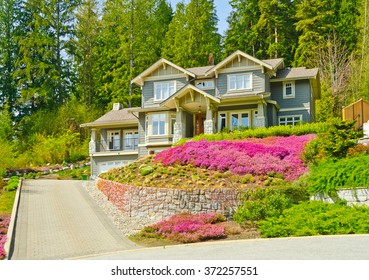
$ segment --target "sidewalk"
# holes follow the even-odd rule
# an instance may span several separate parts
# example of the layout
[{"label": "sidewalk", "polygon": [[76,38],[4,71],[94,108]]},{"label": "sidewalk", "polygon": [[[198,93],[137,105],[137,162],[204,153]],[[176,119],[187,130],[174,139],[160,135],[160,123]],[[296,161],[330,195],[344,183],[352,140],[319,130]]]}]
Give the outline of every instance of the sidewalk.
[{"label": "sidewalk", "polygon": [[22,188],[17,222],[15,228],[14,250],[10,256],[12,260],[64,259],[93,254],[99,254],[123,250],[140,248],[121,234],[110,219],[95,203],[82,186],[83,181],[41,180],[25,180]]}]

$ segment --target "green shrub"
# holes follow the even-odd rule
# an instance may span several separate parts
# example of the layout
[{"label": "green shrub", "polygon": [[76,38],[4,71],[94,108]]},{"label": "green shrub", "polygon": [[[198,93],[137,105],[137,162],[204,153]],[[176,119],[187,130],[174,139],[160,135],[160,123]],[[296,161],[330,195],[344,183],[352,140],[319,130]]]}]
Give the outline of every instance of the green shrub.
[{"label": "green shrub", "polygon": [[334,119],[329,122],[328,129],[323,133],[318,134],[318,137],[306,145],[303,156],[303,160],[307,163],[311,163],[316,165],[320,162],[328,157],[329,158],[337,159],[346,157],[347,154],[350,148],[354,147],[356,144],[356,139],[361,135],[354,130],[355,122],[346,122]]},{"label": "green shrub", "polygon": [[269,217],[264,221],[260,221],[258,224],[262,237],[276,237],[299,236],[322,235],[345,234],[355,234],[369,233],[369,207],[365,206],[357,206],[351,207],[340,203],[330,204],[317,201],[307,201],[284,210],[282,215],[278,217]]},{"label": "green shrub", "polygon": [[364,154],[360,156],[350,158],[342,159],[338,161],[327,161],[313,168],[312,169],[308,181],[309,187],[309,191],[311,194],[320,193],[333,194],[337,189],[346,188],[369,187],[369,155]]},{"label": "green shrub", "polygon": [[153,166],[145,165],[147,164],[142,164],[139,168],[139,173],[143,176],[145,176],[152,173],[155,169]]},{"label": "green shrub", "polygon": [[258,189],[245,192],[242,200],[242,204],[236,211],[233,217],[236,222],[243,224],[249,222],[253,223],[253,222],[262,220],[268,217],[277,217],[281,214],[283,210],[291,206],[291,200],[285,195],[281,191],[273,189]]},{"label": "green shrub", "polygon": [[12,177],[11,177],[7,184],[4,188],[4,190],[8,191],[12,191],[16,190],[19,184],[19,177],[15,176],[14,176]]},{"label": "green shrub", "polygon": [[[221,132],[214,134],[204,134],[196,136],[192,140],[197,141],[204,139],[209,141],[230,140],[252,138],[263,138],[271,136],[285,136],[298,135],[315,134],[322,133],[328,130],[330,124],[321,122],[323,123],[318,123],[304,124],[293,126],[274,126],[267,128],[264,127],[260,128],[249,129]],[[187,141],[184,140],[176,144],[177,145],[183,144]]]}]

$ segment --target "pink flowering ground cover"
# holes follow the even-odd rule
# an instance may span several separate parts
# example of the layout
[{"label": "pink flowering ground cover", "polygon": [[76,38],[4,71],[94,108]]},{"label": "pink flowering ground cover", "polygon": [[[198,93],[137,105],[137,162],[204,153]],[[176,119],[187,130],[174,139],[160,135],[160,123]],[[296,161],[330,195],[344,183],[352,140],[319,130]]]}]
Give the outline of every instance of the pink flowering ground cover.
[{"label": "pink flowering ground cover", "polygon": [[177,164],[182,165],[190,164],[195,166],[223,172],[230,171],[235,174],[244,175],[244,174],[261,175],[266,175],[269,173],[274,173],[283,174],[286,180],[292,180],[296,179],[308,170],[307,169],[300,158],[304,145],[313,139],[316,135],[308,134],[310,135],[282,137],[270,137],[262,139],[229,140],[215,141],[210,142],[206,140],[201,140],[197,142],[193,141],[188,142],[183,145],[162,151],[155,157],[155,161],[161,161],[164,166]]},{"label": "pink flowering ground cover", "polygon": [[4,245],[6,241],[6,236],[8,228],[10,221],[10,215],[8,214],[0,214],[0,259],[2,259],[6,256],[5,255]]},{"label": "pink flowering ground cover", "polygon": [[226,237],[225,225],[222,222],[226,220],[223,216],[215,213],[209,213],[193,215],[191,214],[182,213],[177,215],[172,216],[168,219],[147,227],[142,232],[142,234],[148,236],[152,233],[156,237],[164,237],[170,240],[185,243],[189,243],[203,241],[211,239],[217,239]]}]

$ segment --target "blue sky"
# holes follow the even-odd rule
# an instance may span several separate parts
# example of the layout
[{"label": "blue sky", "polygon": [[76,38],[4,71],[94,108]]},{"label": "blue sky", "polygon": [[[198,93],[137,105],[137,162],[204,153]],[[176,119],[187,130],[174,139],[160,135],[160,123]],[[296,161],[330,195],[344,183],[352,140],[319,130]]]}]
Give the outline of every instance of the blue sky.
[{"label": "blue sky", "polygon": [[[218,26],[219,31],[222,36],[227,28],[228,24],[226,20],[231,11],[231,8],[228,2],[228,0],[214,0],[219,21]],[[171,4],[173,8],[174,10],[175,8],[177,3],[183,1],[181,0],[168,0]],[[184,0],[185,4],[189,2],[189,0]]]}]

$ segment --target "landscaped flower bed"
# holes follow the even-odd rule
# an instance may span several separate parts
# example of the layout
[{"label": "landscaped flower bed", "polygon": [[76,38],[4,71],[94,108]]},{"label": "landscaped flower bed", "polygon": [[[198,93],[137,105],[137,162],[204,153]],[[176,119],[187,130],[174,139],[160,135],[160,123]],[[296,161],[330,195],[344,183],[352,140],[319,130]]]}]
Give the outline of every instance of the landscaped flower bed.
[{"label": "landscaped flower bed", "polygon": [[266,175],[269,173],[283,174],[285,179],[290,180],[294,180],[306,172],[306,168],[299,156],[302,154],[303,146],[316,136],[311,134],[310,135],[282,137],[270,137],[262,139],[250,139],[234,141],[226,141],[228,140],[210,142],[205,140],[187,142],[186,144],[163,151],[155,157],[155,161],[161,161],[164,166],[177,164],[184,165],[190,164],[195,166],[218,171],[223,172],[228,170],[235,174],[243,175],[245,174],[260,175]]},{"label": "landscaped flower bed", "polygon": [[168,219],[157,223],[151,226],[146,227],[140,232],[141,237],[150,238],[166,238],[173,241],[184,243],[189,243],[215,239],[225,238],[229,234],[236,234],[240,232],[234,229],[229,230],[224,222],[225,218],[221,215],[213,213],[199,214],[195,215],[183,213],[181,214],[172,216]]},{"label": "landscaped flower bed", "polygon": [[0,214],[0,259],[3,259],[5,256],[4,244],[5,244],[7,236],[7,232],[10,221],[10,214]]}]

